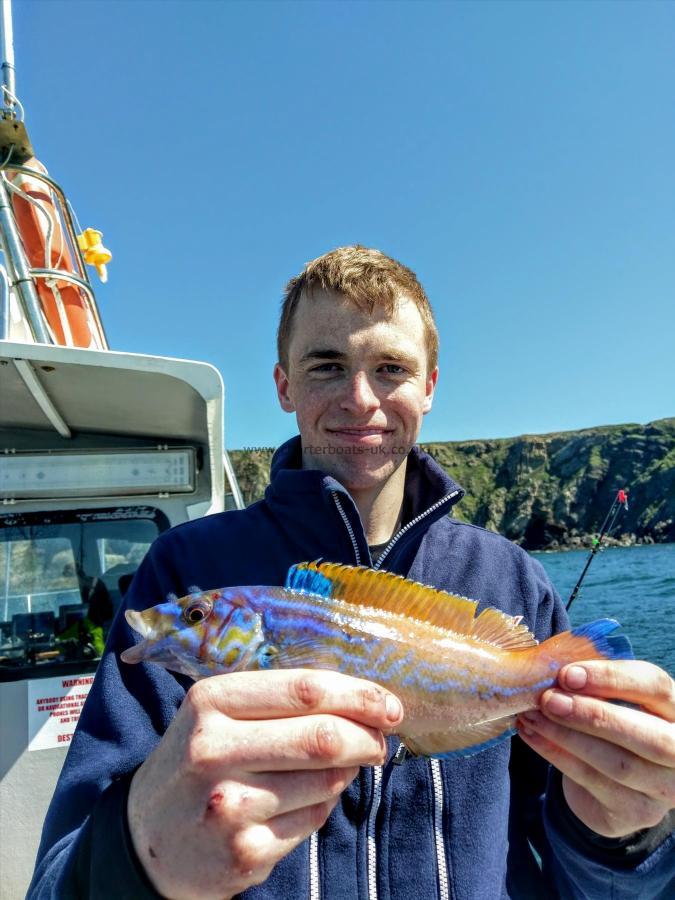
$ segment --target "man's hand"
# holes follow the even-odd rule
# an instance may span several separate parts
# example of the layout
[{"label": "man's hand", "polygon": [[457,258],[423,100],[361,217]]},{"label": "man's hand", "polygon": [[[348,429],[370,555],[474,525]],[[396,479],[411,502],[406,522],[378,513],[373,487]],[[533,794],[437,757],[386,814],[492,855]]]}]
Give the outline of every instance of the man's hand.
[{"label": "man's hand", "polygon": [[383,763],[387,746],[382,734],[398,724],[403,716],[399,700],[375,684],[329,671],[290,670],[229,674],[201,680],[192,687],[159,744],[135,774],[130,787],[127,814],[134,848],[157,892],[174,900],[199,897],[224,899],[266,879],[277,862],[325,822],[341,794],[363,766]]},{"label": "man's hand", "polygon": [[[598,834],[610,837],[622,837],[644,828],[657,825],[675,803],[675,683],[665,671],[650,663],[630,660],[596,661],[571,664],[561,669],[558,679],[560,689],[547,690],[540,700],[541,712],[528,712],[519,716],[519,733],[525,742],[563,773],[563,790],[569,807],[581,821]],[[637,709],[614,704],[606,700],[621,700],[641,707]]]}]

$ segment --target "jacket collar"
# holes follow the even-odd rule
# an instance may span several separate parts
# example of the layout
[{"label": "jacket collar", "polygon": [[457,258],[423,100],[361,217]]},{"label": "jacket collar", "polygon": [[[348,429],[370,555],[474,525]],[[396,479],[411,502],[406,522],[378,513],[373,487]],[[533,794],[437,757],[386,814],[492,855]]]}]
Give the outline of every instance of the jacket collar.
[{"label": "jacket collar", "polygon": [[[357,508],[347,489],[333,477],[317,469],[303,469],[301,439],[297,436],[284,443],[275,453],[271,467],[271,481],[264,497],[274,513],[286,516],[291,515],[296,527],[316,532],[317,528],[326,529],[326,522],[337,522],[342,515],[338,506],[342,507],[352,527],[361,563],[369,559],[366,537]],[[404,499],[403,526],[434,506],[439,505],[423,520],[429,524],[447,514],[451,506],[464,495],[464,491],[433,458],[415,445],[408,457]],[[351,548],[347,545],[345,561],[354,562]],[[346,524],[338,526],[343,539],[347,536]]]}]

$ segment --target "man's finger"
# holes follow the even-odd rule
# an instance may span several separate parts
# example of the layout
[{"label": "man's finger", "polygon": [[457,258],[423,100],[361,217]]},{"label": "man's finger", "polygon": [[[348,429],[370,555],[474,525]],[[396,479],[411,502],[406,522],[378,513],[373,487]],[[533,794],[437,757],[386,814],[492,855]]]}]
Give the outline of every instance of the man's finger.
[{"label": "man's finger", "polygon": [[340,715],[379,729],[391,728],[401,721],[403,713],[400,701],[390,692],[371,682],[327,670],[296,669],[292,670],[258,671],[226,674],[202,680],[193,685],[188,694],[193,702],[202,708],[210,706],[232,718],[246,720],[274,719],[324,713]]},{"label": "man's finger", "polygon": [[662,803],[668,808],[675,805],[675,769],[657,765],[613,743],[564,726],[537,712],[526,712],[519,717],[522,728],[534,731],[571,755],[584,762],[584,766],[594,769],[610,780],[651,797]]},{"label": "man's finger", "polygon": [[[231,862],[232,874],[229,879],[232,883],[233,876],[245,879],[245,886],[261,883],[267,879],[274,865],[290,852],[313,832],[320,828],[329,816],[336,801],[331,801],[310,806],[279,815],[264,823],[251,825],[238,831],[231,841]],[[228,898],[233,895],[228,892]]]},{"label": "man's finger", "polygon": [[273,772],[249,773],[245,781],[230,783],[224,791],[218,790],[214,793],[217,799],[222,798],[221,808],[227,805],[229,816],[238,816],[243,823],[256,822],[260,824],[285,813],[326,802],[335,801],[358,774],[360,767],[353,766],[342,768],[335,767],[329,769]]},{"label": "man's finger", "polygon": [[280,860],[325,823],[335,804],[335,800],[306,807],[279,815],[262,824],[253,826],[240,833],[237,843],[237,853],[239,865],[245,861],[253,868],[264,869]]},{"label": "man's finger", "polygon": [[675,729],[672,724],[655,715],[588,696],[571,695],[554,689],[545,691],[540,700],[541,711],[548,717],[570,728],[620,746],[633,753],[656,764],[671,768],[675,767]]},{"label": "man's finger", "polygon": [[571,805],[574,812],[589,827],[601,834],[611,837],[623,836],[637,830],[658,824],[666,812],[664,805],[650,797],[626,787],[603,775],[583,760],[539,734],[525,729],[521,726],[518,731],[524,741],[575,784],[571,786],[581,791],[585,799],[580,806],[575,803]]},{"label": "man's finger", "polygon": [[636,660],[591,660],[567,665],[561,669],[558,678],[559,684],[565,689],[583,695],[622,700],[639,705],[645,709],[671,722],[675,721],[675,682],[664,670],[649,662]]},{"label": "man's finger", "polygon": [[610,779],[598,772],[593,766],[542,734],[531,731],[526,725],[519,728],[520,737],[561,772],[586,789],[604,805],[610,808],[618,801],[627,805],[632,797],[633,792],[629,789],[615,783]]},{"label": "man's finger", "polygon": [[[380,731],[351,720],[333,715],[314,715],[292,718],[250,722],[237,722],[236,740],[231,741],[227,751],[227,766],[250,772],[295,771],[305,769],[345,768],[354,766],[383,764],[387,754],[387,744]],[[222,765],[220,752],[217,746],[210,746],[210,759],[202,758],[201,764],[212,762],[216,768]]]}]

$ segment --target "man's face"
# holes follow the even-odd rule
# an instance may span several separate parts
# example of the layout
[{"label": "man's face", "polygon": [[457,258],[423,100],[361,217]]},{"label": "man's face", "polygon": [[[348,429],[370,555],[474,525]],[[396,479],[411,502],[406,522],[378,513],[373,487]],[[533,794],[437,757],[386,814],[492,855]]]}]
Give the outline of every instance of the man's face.
[{"label": "man's face", "polygon": [[288,373],[276,364],[274,375],[281,407],[288,412],[295,412],[302,440],[304,468],[319,468],[333,475],[348,489],[355,492],[376,488],[389,478],[406,457],[418,436],[423,415],[430,410],[438,369],[428,374],[424,326],[418,309],[408,297],[402,297],[391,318],[377,308],[372,315],[365,314],[341,297],[316,289],[310,299],[302,295],[295,312],[288,355]]}]

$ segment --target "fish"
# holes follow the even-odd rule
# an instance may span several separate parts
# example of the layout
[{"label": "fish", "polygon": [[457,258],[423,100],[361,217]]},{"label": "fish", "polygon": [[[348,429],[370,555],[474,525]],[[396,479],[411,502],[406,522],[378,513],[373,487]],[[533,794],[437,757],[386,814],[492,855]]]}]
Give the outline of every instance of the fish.
[{"label": "fish", "polygon": [[299,563],[290,568],[284,586],[240,586],[204,591],[195,590],[181,599],[173,598],[143,611],[125,610],[126,621],[144,639],[120,653],[124,663],[152,662],[195,679],[238,671],[298,668],[327,669],[370,680],[397,695],[404,707],[404,721],[393,730],[411,755],[446,759],[478,753],[515,734],[516,715],[537,708],[540,695],[555,683],[559,669],[565,664],[581,660],[634,658],[628,637],[614,633],[620,626],[614,619],[601,619],[556,635],[539,643],[519,616],[512,616],[489,606],[476,615],[478,603],[380,570],[319,561]]}]

